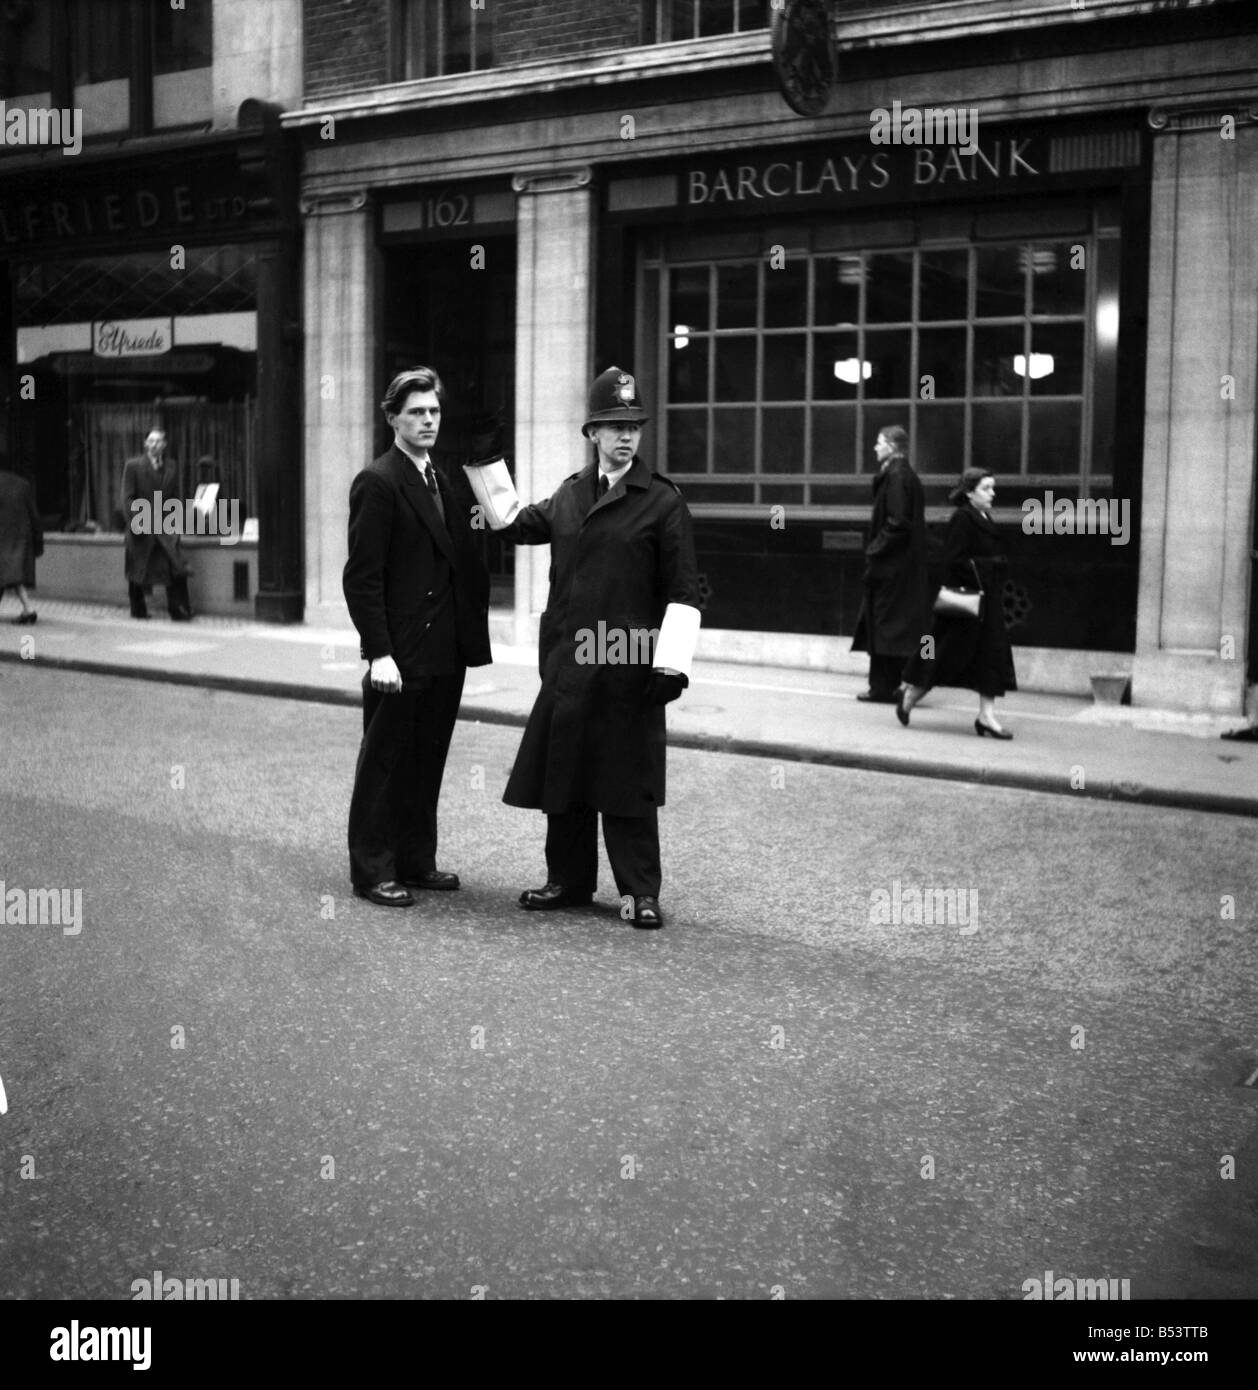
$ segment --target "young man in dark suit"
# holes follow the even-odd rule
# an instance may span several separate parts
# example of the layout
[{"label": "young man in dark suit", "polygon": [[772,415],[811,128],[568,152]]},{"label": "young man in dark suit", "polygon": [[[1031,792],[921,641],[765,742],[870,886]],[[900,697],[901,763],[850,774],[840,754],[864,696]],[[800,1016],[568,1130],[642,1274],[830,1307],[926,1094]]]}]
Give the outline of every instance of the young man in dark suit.
[{"label": "young man in dark suit", "polygon": [[350,488],[349,551],[342,586],[369,668],[363,682],[363,732],[349,817],[351,876],[356,894],[381,905],[403,907],[415,902],[408,888],[451,890],[459,888],[458,875],[436,870],[437,802],[467,667],[491,663],[488,629],[489,577],[471,534],[469,511],[446,476],[436,470],[431,455],[440,427],[443,386],[432,369],[418,366],[396,376],[381,404],[395,437],[392,447],[356,476]]}]

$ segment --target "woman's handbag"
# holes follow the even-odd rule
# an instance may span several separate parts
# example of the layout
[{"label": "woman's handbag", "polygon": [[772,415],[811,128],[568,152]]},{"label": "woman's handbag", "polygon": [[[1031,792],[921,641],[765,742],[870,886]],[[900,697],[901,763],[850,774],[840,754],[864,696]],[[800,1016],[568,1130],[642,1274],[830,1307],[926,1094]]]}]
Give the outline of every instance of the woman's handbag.
[{"label": "woman's handbag", "polygon": [[977,569],[972,559],[971,566],[974,570],[977,587],[977,591],[950,587],[946,585],[941,586],[934,603],[934,612],[948,616],[965,616],[976,620],[980,618],[982,600],[984,593]]}]

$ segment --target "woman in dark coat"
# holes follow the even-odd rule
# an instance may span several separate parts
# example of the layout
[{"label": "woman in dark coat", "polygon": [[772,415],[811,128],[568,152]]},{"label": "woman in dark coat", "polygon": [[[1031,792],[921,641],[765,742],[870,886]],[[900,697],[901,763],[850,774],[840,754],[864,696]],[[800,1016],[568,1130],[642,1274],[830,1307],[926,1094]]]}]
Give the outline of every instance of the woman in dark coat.
[{"label": "woman in dark coat", "polygon": [[35,586],[35,561],[43,552],[43,533],[31,486],[27,480],[9,471],[0,471],[0,596],[6,588],[16,589],[22,612],[12,622],[21,625],[35,624],[37,617],[36,611],[29,604],[25,586]]},{"label": "woman in dark coat", "polygon": [[865,551],[864,596],[850,650],[870,653],[870,689],[856,698],[879,703],[894,703],[902,664],[918,649],[930,620],[930,594],[926,561],[927,547],[923,488],[907,457],[908,434],[899,426],[887,426],[878,433],[874,452],[881,466],[873,484],[874,498]]},{"label": "woman in dark coat", "polygon": [[1014,737],[996,719],[994,700],[1017,687],[1011,648],[1004,622],[1002,592],[1007,562],[999,532],[990,515],[995,493],[994,475],[977,468],[967,469],[949,498],[956,506],[945,536],[945,585],[975,590],[976,579],[984,592],[978,620],[965,615],[935,613],[932,631],[935,659],[926,661],[918,652],[904,668],[905,689],[897,707],[897,717],[906,726],[913,706],[935,685],[972,689],[979,694],[979,715],[975,722],[976,733],[1006,740]]}]

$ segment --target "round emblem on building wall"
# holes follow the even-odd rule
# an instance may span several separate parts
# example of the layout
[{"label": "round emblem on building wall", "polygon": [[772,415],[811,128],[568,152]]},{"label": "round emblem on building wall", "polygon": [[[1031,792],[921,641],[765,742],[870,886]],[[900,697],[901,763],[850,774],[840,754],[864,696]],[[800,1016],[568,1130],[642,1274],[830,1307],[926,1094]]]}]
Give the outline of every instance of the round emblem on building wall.
[{"label": "round emblem on building wall", "polygon": [[770,38],[774,69],[782,95],[794,111],[807,117],[821,114],[826,108],[837,74],[837,63],[831,31],[831,22],[827,0],[772,0]]}]

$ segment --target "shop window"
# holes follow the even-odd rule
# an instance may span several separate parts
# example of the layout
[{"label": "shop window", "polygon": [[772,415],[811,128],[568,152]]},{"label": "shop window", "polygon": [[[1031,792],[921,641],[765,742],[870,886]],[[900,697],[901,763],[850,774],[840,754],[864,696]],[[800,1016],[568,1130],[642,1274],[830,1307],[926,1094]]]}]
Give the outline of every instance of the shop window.
[{"label": "shop window", "polygon": [[395,74],[397,80],[411,80],[483,70],[493,66],[493,0],[484,0],[478,5],[469,0],[395,0],[393,15]]},{"label": "shop window", "polygon": [[21,451],[35,477],[41,512],[57,519],[57,529],[121,531],[119,488],[124,460],[141,452],[143,438],[154,423],[166,429],[180,497],[192,497],[199,482],[216,482],[221,499],[238,501],[242,518],[258,515],[253,423],[257,389],[256,338],[257,260],[248,246],[188,247],[186,268],[174,272],[165,253],[143,253],[79,260],[22,264],[14,268],[17,361],[36,379],[35,406],[23,413]]},{"label": "shop window", "polygon": [[1108,232],[1090,231],[1057,241],[1014,240],[888,247],[880,224],[869,226],[869,244],[833,252],[834,228],[821,227],[777,269],[770,256],[716,255],[710,233],[658,238],[642,261],[644,381],[659,395],[659,427],[643,447],[698,503],[744,505],[749,487],[758,505],[796,493],[804,505],[865,507],[877,429],[898,422],[910,431],[916,466],[938,499],[967,465],[982,465],[998,473],[1007,505],[1013,505],[1019,478],[1028,493],[1047,483],[1095,496],[1112,486],[1120,241]]},{"label": "shop window", "polygon": [[649,0],[654,6],[654,42],[672,42],[735,33],[764,28],[768,21],[768,5],[761,0]]}]

